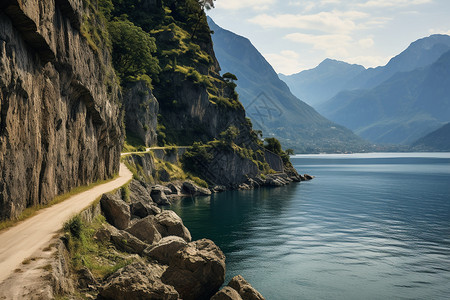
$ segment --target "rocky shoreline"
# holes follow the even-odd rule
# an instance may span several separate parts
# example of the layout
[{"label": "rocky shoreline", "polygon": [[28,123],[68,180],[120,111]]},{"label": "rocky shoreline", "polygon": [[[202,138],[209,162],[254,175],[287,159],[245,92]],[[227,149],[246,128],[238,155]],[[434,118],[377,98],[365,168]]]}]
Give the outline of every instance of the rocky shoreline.
[{"label": "rocky shoreline", "polygon": [[[212,240],[204,239],[192,241],[191,234],[177,214],[170,210],[161,210],[157,203],[166,204],[164,196],[171,198],[187,195],[210,195],[212,191],[200,187],[191,182],[171,183],[166,186],[151,186],[133,179],[129,184],[127,193],[123,188],[113,193],[104,194],[97,204],[79,215],[88,225],[101,215],[106,219],[95,231],[92,237],[95,243],[107,245],[111,252],[117,252],[130,262],[105,278],[94,276],[94,272],[87,267],[77,268],[72,265],[69,274],[62,272],[53,280],[53,289],[63,296],[75,297],[78,293],[90,299],[193,299],[265,299],[262,295],[257,291],[241,276],[234,277],[226,287],[220,289],[224,282],[226,269],[225,256]],[[63,252],[69,252],[58,257],[74,257],[72,241],[77,237],[68,228],[62,239],[65,246]],[[63,265],[71,264],[67,259]]]}]

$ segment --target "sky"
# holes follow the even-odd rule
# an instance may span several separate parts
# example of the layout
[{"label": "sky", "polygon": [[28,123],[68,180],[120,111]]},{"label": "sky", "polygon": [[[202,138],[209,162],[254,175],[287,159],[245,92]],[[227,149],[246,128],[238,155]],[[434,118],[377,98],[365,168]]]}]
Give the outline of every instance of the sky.
[{"label": "sky", "polygon": [[318,0],[314,1],[282,0],[216,0],[214,9],[207,12],[219,26],[250,39],[253,44],[263,55],[278,73],[291,74],[315,67],[326,58],[331,58],[365,66],[366,68],[384,65],[394,56],[406,49],[412,41],[437,33],[450,34],[450,0]]}]

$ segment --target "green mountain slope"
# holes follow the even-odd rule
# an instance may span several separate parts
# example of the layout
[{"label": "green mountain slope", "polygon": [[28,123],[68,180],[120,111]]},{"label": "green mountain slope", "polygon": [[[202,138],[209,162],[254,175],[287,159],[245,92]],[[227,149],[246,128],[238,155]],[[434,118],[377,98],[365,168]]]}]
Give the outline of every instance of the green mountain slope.
[{"label": "green mountain slope", "polygon": [[450,151],[450,123],[447,124],[435,131],[419,139],[412,144],[413,149],[423,151]]},{"label": "green mountain slope", "polygon": [[246,110],[247,114],[252,120],[255,128],[262,130],[268,136],[275,135],[287,146],[293,148],[298,152],[329,152],[362,151],[367,149],[367,144],[347,129],[328,120],[319,114],[311,107],[294,96],[284,82],[279,79],[276,73],[270,65],[251,43],[248,39],[221,28],[209,19],[210,28],[214,31],[213,38],[215,53],[220,63],[223,72],[231,72],[237,76],[237,90],[240,95],[240,99]]}]

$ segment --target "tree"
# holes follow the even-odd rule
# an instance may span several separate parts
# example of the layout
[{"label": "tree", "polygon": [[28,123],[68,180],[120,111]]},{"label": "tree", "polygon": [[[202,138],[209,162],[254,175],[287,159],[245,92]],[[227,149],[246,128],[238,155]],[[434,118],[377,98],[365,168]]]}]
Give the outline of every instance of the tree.
[{"label": "tree", "polygon": [[283,153],[280,142],[275,138],[271,137],[272,138],[265,138],[265,141],[267,144],[263,146],[268,150],[274,153],[279,155],[283,154]]},{"label": "tree", "polygon": [[221,133],[220,134],[221,139],[225,141],[228,145],[231,145],[240,133],[239,129],[232,125],[226,130]]},{"label": "tree", "polygon": [[292,149],[286,149],[285,152],[287,155],[294,155],[294,150]]},{"label": "tree", "polygon": [[156,51],[155,39],[153,38],[139,27],[127,20],[114,19],[114,20],[110,22],[108,27],[112,42],[113,50],[113,63],[115,68],[122,80],[128,80],[132,78],[137,78],[144,74],[151,75],[158,74],[160,70],[158,60],[151,54]]},{"label": "tree", "polygon": [[193,39],[194,38],[200,24],[201,23],[204,11],[205,10],[209,10],[213,8],[214,8],[214,1],[216,0],[197,0],[199,4],[201,9],[199,10],[197,15],[196,18],[197,19],[193,28],[193,31],[191,35],[191,39]]},{"label": "tree", "polygon": [[221,76],[223,77],[225,81],[229,82],[233,82],[238,80],[236,76],[233,74],[229,72],[226,73]]}]

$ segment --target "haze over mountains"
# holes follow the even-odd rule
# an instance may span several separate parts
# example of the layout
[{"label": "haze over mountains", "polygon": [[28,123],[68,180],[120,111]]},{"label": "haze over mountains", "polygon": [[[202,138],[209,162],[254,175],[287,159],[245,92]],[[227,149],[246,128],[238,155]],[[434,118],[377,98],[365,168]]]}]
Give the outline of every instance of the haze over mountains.
[{"label": "haze over mountains", "polygon": [[363,151],[368,149],[368,144],[348,129],[332,122],[323,117],[311,107],[293,95],[286,84],[278,78],[277,74],[271,66],[251,43],[248,39],[221,28],[208,18],[209,25],[214,34],[212,35],[215,53],[219,61],[223,73],[230,72],[237,76],[237,91],[249,117],[251,118],[255,128],[262,130],[266,136],[274,135],[282,141],[285,146],[292,148],[297,152],[332,152]]},{"label": "haze over mountains", "polygon": [[[316,68],[289,76],[279,75],[286,80],[292,91],[299,96],[301,91],[311,97],[310,103],[321,113],[331,120],[349,128],[362,137],[376,143],[399,144],[410,144],[419,138],[431,132],[450,120],[450,48],[450,36],[444,35],[433,35],[414,42],[403,52],[390,60],[386,66],[363,70],[358,66],[330,60],[326,60]],[[323,99],[334,93],[329,100]]]}]

